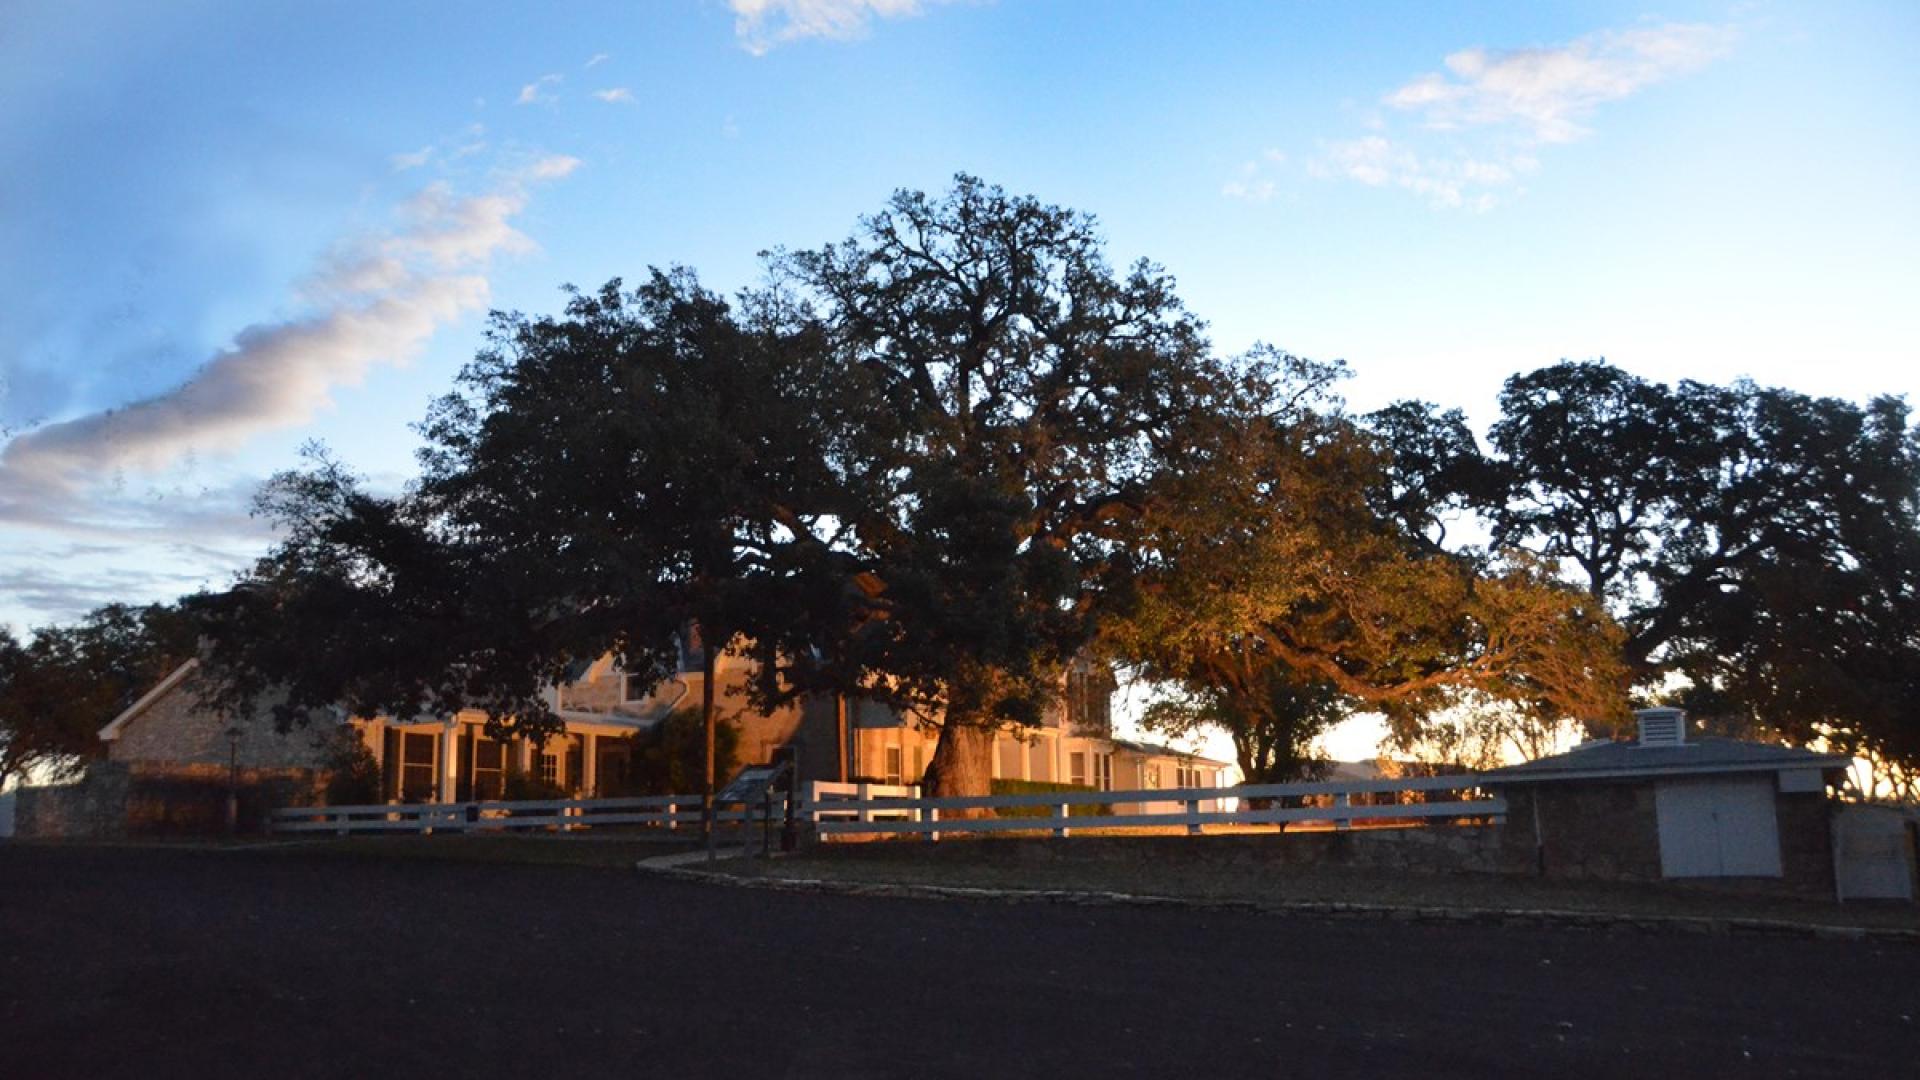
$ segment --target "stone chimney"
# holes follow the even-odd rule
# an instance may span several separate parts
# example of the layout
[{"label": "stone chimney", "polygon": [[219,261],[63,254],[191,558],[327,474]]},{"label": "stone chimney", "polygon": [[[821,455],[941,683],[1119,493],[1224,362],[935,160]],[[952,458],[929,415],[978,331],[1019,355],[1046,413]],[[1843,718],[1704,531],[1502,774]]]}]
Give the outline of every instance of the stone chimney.
[{"label": "stone chimney", "polygon": [[1639,735],[1638,746],[1645,747],[1682,746],[1686,741],[1686,723],[1684,710],[1671,707],[1654,707],[1635,710]]}]

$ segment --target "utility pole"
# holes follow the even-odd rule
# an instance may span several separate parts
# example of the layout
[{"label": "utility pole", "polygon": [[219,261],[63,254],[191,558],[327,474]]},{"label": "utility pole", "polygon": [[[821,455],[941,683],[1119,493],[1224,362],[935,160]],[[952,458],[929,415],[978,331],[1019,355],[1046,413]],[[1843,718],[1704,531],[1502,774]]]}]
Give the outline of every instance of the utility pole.
[{"label": "utility pole", "polygon": [[715,858],[716,732],[715,691],[716,660],[714,651],[706,644],[704,628],[700,628],[700,643],[702,654],[702,701],[705,735],[705,758],[703,804],[703,830],[708,861]]}]

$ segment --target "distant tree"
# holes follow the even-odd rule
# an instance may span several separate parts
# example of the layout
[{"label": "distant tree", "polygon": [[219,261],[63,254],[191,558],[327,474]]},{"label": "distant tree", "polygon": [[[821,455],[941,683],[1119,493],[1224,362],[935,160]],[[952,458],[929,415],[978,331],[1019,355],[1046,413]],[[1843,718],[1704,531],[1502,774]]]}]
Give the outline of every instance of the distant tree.
[{"label": "distant tree", "polygon": [[[1146,706],[1140,722],[1145,729],[1174,739],[1185,738],[1210,730],[1224,731],[1231,740],[1246,783],[1255,784],[1281,783],[1320,776],[1329,763],[1314,754],[1315,739],[1348,716],[1352,700],[1325,683],[1301,681],[1286,667],[1249,654],[1234,671],[1211,668]],[[1257,642],[1246,642],[1249,652],[1258,651]]]},{"label": "distant tree", "polygon": [[193,622],[171,605],[130,606],[114,604],[97,609],[70,626],[40,627],[25,644],[0,627],[0,786],[36,767],[55,777],[69,775],[102,750],[97,731],[192,654],[197,640]]},{"label": "distant tree", "polygon": [[[1276,748],[1242,758],[1249,777],[1294,767],[1313,738],[1339,711],[1367,708],[1384,713],[1401,732],[1416,733],[1425,717],[1476,694],[1546,716],[1613,714],[1625,706],[1616,629],[1598,604],[1553,579],[1550,568],[1534,559],[1450,551],[1422,524],[1439,498],[1416,510],[1406,488],[1394,489],[1380,441],[1341,414],[1336,400],[1320,391],[1282,396],[1287,405],[1249,422],[1219,427],[1197,466],[1170,482],[1184,489],[1154,505],[1170,508],[1142,531],[1134,605],[1108,629],[1112,647],[1144,664],[1149,675],[1176,683],[1240,743]],[[1289,359],[1276,385],[1325,386],[1313,365]]]},{"label": "distant tree", "polygon": [[1685,677],[1681,700],[1705,721],[1735,730],[1768,730],[1800,741],[1824,733],[1844,748],[1920,762],[1920,727],[1911,714],[1920,662],[1920,437],[1902,400],[1881,397],[1864,406],[1751,384],[1653,383],[1602,363],[1563,363],[1508,380],[1486,454],[1461,438],[1458,417],[1412,402],[1372,418],[1395,455],[1396,488],[1476,510],[1495,548],[1524,548],[1569,565],[1591,597],[1606,604],[1623,627],[1622,658],[1639,683],[1655,692],[1669,673]]}]

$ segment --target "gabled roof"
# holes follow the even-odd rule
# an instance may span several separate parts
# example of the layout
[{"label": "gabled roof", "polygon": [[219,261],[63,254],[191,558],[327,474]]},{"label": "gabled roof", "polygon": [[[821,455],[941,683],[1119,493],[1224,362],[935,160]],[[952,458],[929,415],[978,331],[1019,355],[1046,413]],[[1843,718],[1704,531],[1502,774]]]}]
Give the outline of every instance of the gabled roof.
[{"label": "gabled roof", "polygon": [[1851,765],[1847,756],[1754,742],[1709,736],[1695,737],[1680,745],[1644,746],[1634,742],[1614,741],[1594,742],[1567,752],[1480,774],[1482,778],[1492,782],[1519,783],[1575,779],[1644,778],[1698,774],[1777,771],[1784,769],[1843,769]]},{"label": "gabled roof", "polygon": [[1213,765],[1227,766],[1229,763],[1209,758],[1199,754],[1180,750],[1162,745],[1115,738],[1107,739],[1114,746],[1147,756],[1160,756],[1178,758]]},{"label": "gabled roof", "polygon": [[198,659],[188,659],[173,672],[122,712],[99,731],[98,736],[102,741],[112,742],[118,738],[125,725],[142,713],[186,678],[198,665]]}]

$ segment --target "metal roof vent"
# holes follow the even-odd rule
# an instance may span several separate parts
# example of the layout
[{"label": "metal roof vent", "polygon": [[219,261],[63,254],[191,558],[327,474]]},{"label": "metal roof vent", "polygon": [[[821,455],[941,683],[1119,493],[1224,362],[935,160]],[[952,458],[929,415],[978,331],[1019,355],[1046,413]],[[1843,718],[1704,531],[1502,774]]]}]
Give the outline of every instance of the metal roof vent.
[{"label": "metal roof vent", "polygon": [[1646,747],[1685,745],[1685,712],[1668,706],[1635,710],[1639,731],[1639,746]]}]

